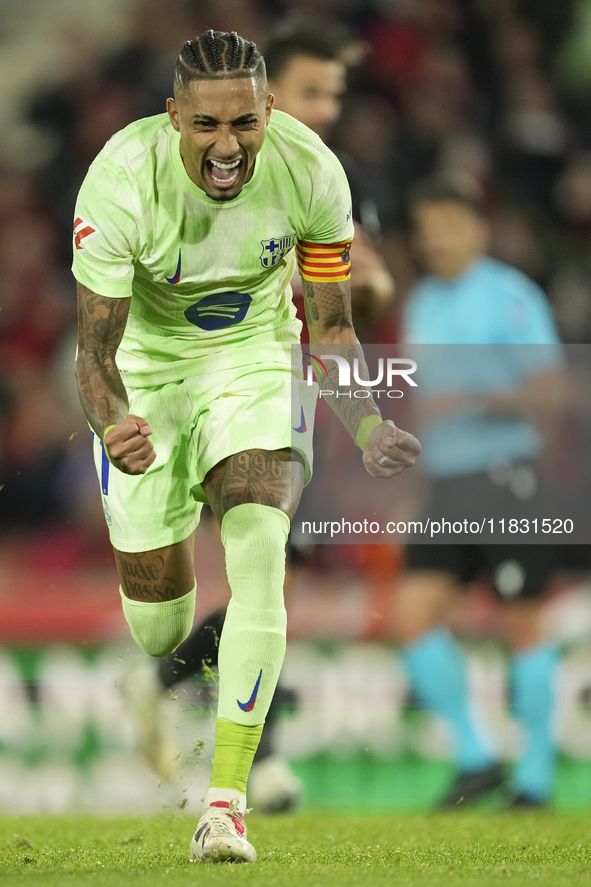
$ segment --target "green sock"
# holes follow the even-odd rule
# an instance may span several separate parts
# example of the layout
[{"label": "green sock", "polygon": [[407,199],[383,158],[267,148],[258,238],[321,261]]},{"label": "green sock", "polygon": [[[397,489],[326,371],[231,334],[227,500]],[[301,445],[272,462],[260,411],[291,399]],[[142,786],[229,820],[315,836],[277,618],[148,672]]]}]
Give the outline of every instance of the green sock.
[{"label": "green sock", "polygon": [[232,593],[219,645],[219,696],[218,717],[226,721],[251,727],[263,724],[273,697],[285,653],[286,639],[286,615],[283,597],[285,570],[285,546],[289,528],[289,520],[286,514],[278,509],[260,504],[248,503],[231,508],[225,515],[221,525],[222,539],[225,548],[227,574]]},{"label": "green sock", "polygon": [[253,759],[259,743],[263,725],[255,726],[245,726],[217,718],[216,725],[215,746],[212,775],[210,785],[217,788],[233,789],[245,795],[247,782]]},{"label": "green sock", "polygon": [[220,682],[218,712],[211,789],[230,790],[244,794],[254,755],[259,743],[263,725],[274,693],[285,653],[286,616],[283,598],[283,587],[285,575],[285,545],[289,528],[289,519],[285,513],[272,507],[247,502],[231,509],[224,516],[221,528],[226,557],[227,574],[232,593],[220,641],[218,666]]},{"label": "green sock", "polygon": [[187,594],[174,600],[159,602],[149,602],[137,601],[127,598],[120,587],[124,614],[133,637],[141,648],[150,655],[156,657],[165,657],[171,653],[187,638],[191,631],[194,617],[196,593],[196,586]]}]

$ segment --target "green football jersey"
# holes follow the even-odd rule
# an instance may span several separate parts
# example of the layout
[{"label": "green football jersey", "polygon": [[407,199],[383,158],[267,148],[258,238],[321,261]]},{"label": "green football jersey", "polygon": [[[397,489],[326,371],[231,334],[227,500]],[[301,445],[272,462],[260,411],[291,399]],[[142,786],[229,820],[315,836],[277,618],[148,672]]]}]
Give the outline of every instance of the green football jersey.
[{"label": "green football jersey", "polygon": [[315,133],[288,115],[274,110],[251,179],[235,199],[215,202],[189,179],[180,155],[180,137],[165,114],[139,120],[112,137],[90,167],[79,194],[75,212],[73,273],[79,282],[101,296],[116,298],[131,297],[129,320],[116,359],[125,381],[132,386],[151,386],[207,372],[249,365],[254,361],[283,361],[289,344],[299,341],[301,323],[296,319],[290,284],[296,265],[294,245],[299,241],[329,244],[353,239],[350,191],[341,164]]}]

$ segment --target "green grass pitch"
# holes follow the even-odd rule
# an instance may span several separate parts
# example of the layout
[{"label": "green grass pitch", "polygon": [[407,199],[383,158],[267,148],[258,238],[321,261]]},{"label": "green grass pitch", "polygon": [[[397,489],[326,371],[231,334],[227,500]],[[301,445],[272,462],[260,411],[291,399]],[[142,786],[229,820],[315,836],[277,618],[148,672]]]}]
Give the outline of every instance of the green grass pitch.
[{"label": "green grass pitch", "polygon": [[392,885],[396,887],[422,887],[426,885],[546,885],[552,887],[591,885],[591,817],[515,813],[508,815],[473,813],[413,815],[342,815],[316,812],[286,817],[265,818],[249,817],[249,836],[260,854],[258,863],[248,866],[189,864],[187,848],[196,820],[185,816],[164,816],[152,818],[30,817],[16,818],[0,817],[0,884],[4,887],[79,887],[208,887],[212,885],[252,885],[258,887],[355,887],[359,885]]}]

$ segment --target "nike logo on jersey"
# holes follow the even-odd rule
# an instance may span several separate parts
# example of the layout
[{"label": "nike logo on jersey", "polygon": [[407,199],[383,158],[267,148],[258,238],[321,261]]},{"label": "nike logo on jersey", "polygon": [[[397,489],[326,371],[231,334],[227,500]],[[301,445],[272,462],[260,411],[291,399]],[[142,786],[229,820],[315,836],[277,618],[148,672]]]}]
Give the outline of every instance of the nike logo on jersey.
[{"label": "nike logo on jersey", "polygon": [[256,682],[251,696],[247,703],[242,703],[237,698],[237,703],[240,709],[246,712],[252,711],[255,705],[262,676],[262,670],[261,668],[258,678]]},{"label": "nike logo on jersey", "polygon": [[172,277],[164,277],[170,284],[176,284],[180,281],[181,267],[181,250],[179,247],[179,251],[177,267],[175,273]]},{"label": "nike logo on jersey", "polygon": [[307,427],[303,407],[301,407],[301,422],[299,427],[293,427],[294,432],[303,433],[307,431]]},{"label": "nike logo on jersey", "polygon": [[76,251],[85,251],[84,242],[94,235],[101,233],[99,229],[95,227],[88,221],[81,216],[76,216],[74,223],[74,242]]},{"label": "nike logo on jersey", "polygon": [[224,293],[217,293],[203,298],[185,310],[184,314],[187,320],[201,329],[208,331],[216,330],[240,323],[244,318],[252,301],[250,294],[235,292],[226,292]]}]

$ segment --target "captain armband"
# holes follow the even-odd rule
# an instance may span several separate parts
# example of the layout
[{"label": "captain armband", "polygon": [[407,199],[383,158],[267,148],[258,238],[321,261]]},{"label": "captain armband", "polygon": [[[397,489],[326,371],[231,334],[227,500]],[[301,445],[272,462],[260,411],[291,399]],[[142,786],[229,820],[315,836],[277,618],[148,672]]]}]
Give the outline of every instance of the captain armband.
[{"label": "captain armband", "polygon": [[351,241],[332,244],[316,244],[304,241],[298,241],[296,248],[299,272],[304,280],[314,282],[342,282],[350,279],[351,267],[350,253]]}]

